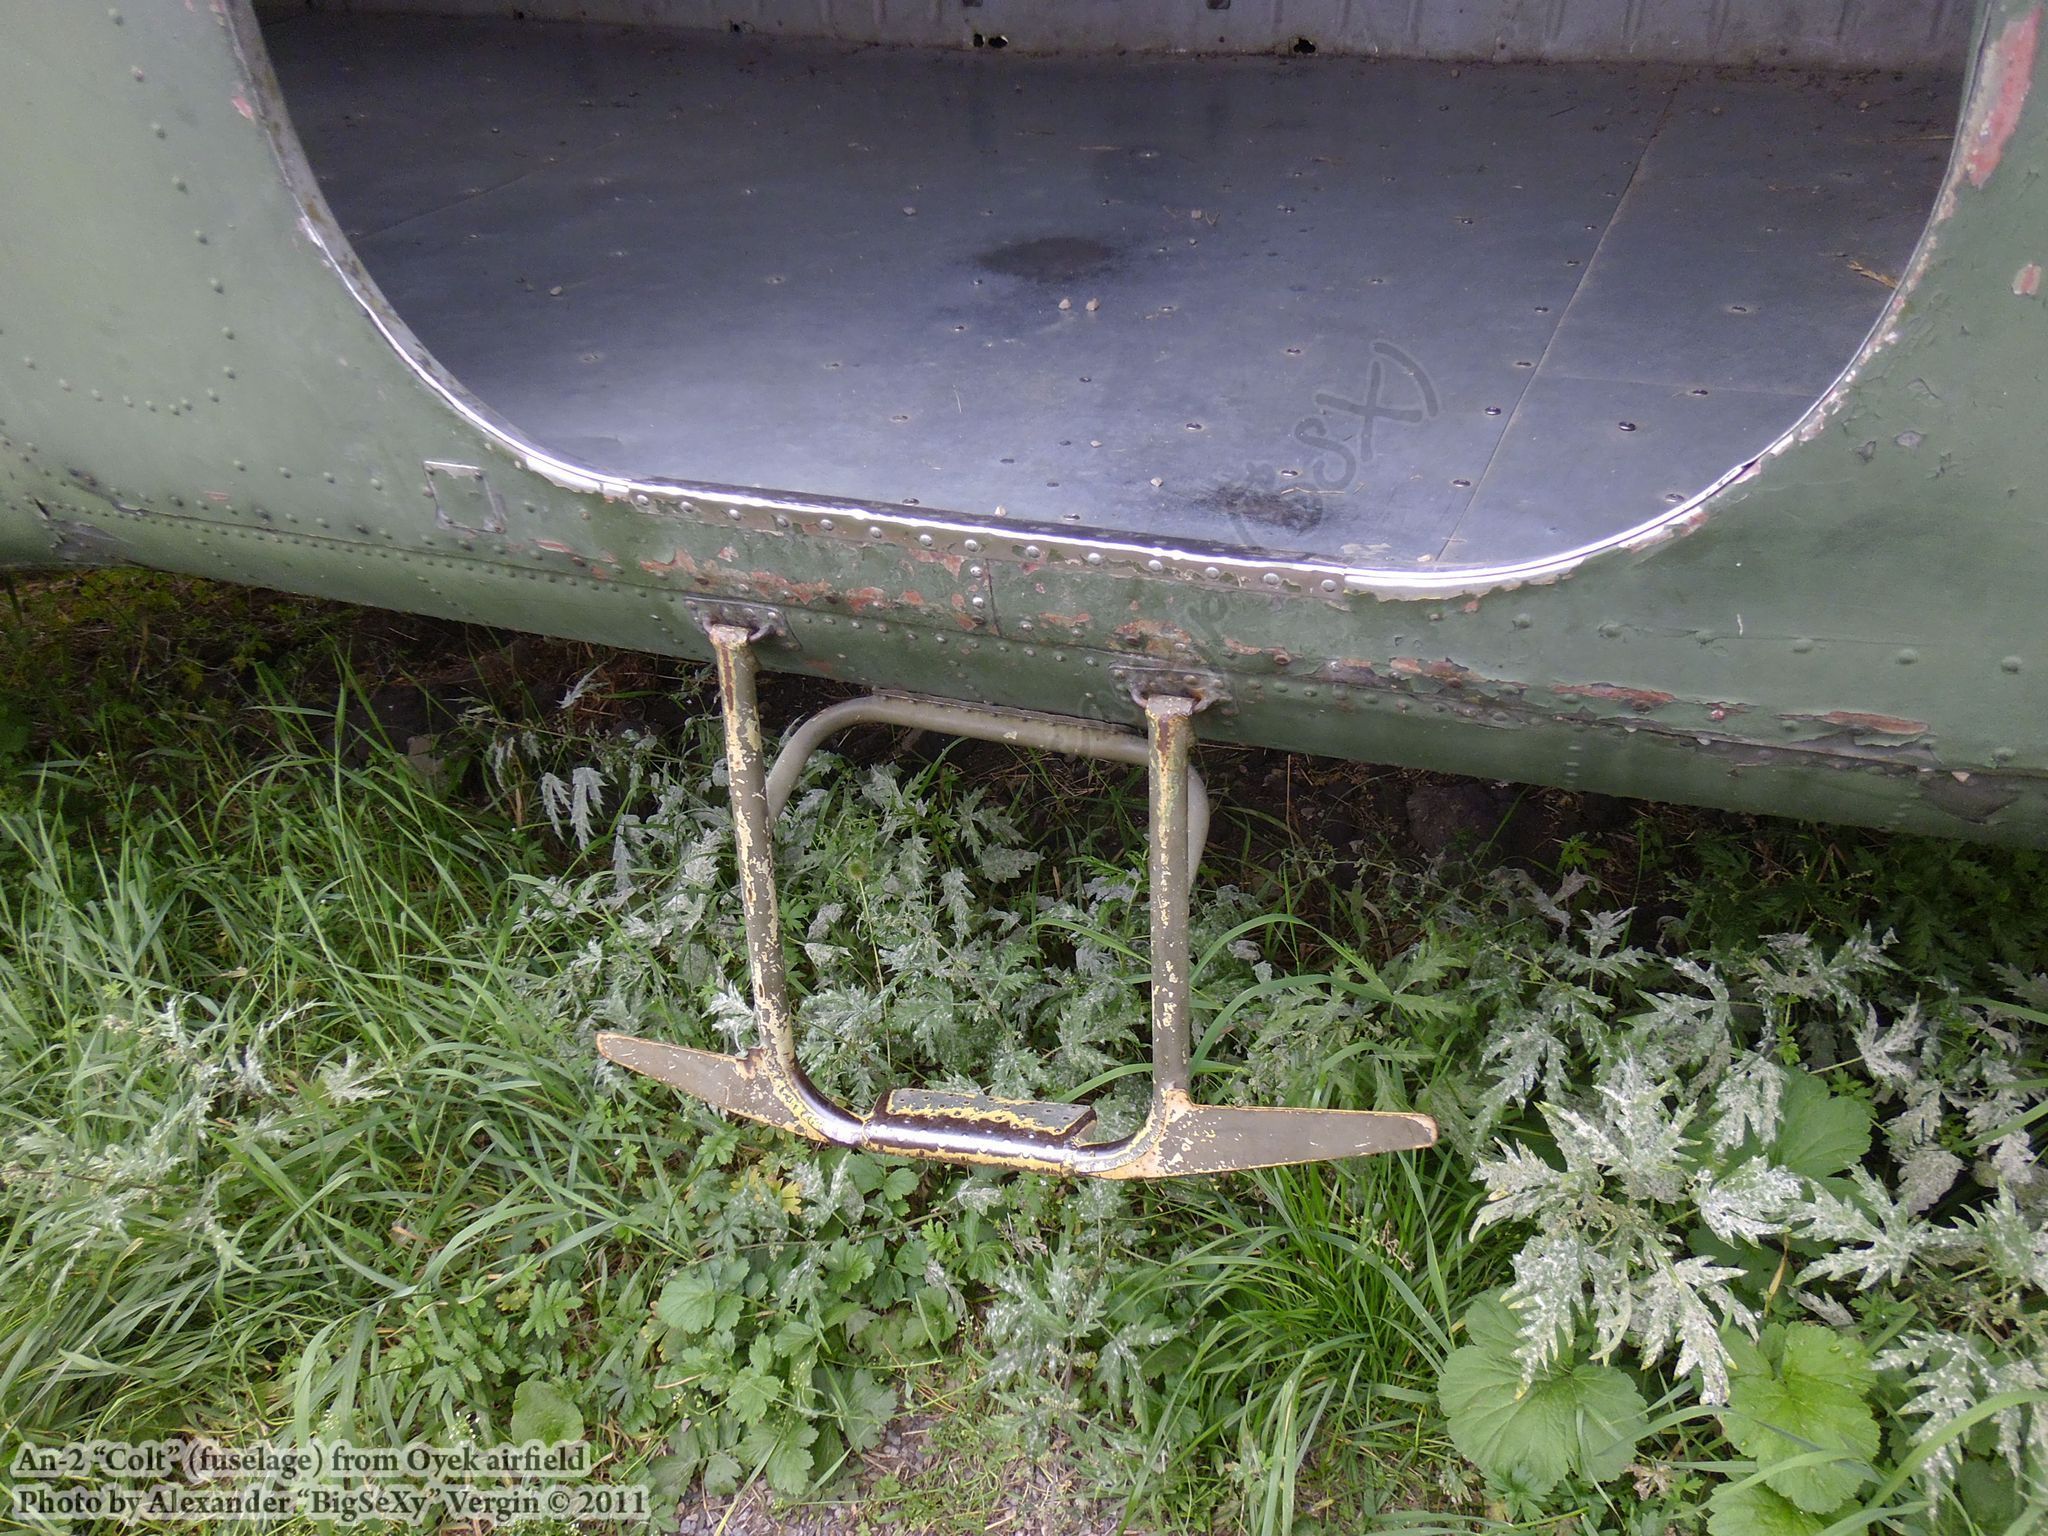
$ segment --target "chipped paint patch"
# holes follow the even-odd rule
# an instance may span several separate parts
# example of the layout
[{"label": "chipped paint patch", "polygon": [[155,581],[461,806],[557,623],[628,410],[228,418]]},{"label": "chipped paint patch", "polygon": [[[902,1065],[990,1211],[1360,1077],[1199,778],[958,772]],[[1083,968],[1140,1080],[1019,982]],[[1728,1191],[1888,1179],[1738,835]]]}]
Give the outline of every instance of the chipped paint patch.
[{"label": "chipped paint patch", "polygon": [[1820,714],[1783,714],[1780,718],[1791,721],[1819,724],[1839,728],[1892,736],[1911,737],[1923,735],[1930,729],[1926,723],[1906,718],[1856,711],[1836,710]]},{"label": "chipped paint patch", "polygon": [[2010,21],[1987,53],[1985,79],[1980,95],[1982,105],[1974,119],[1968,150],[1961,165],[1963,177],[1974,187],[1983,187],[1997,168],[2007,146],[2018,127],[2031,86],[2037,56],[2042,8],[2037,5],[2023,17]]},{"label": "chipped paint patch", "polygon": [[2034,297],[2039,295],[2043,272],[2040,264],[2030,262],[2021,268],[2013,280],[2012,289],[2015,296],[2026,297]]},{"label": "chipped paint patch", "polygon": [[1389,669],[1398,676],[1429,679],[1452,687],[1462,687],[1476,679],[1470,670],[1447,659],[1431,660],[1409,657],[1394,657],[1389,660]]},{"label": "chipped paint patch", "polygon": [[[1166,621],[1148,618],[1137,618],[1118,626],[1113,632],[1113,638],[1120,648],[1135,651],[1157,659],[1174,660],[1195,655],[1198,649],[1194,636],[1184,628]],[[1226,640],[1226,645],[1235,650],[1234,643]]]},{"label": "chipped paint patch", "polygon": [[1635,711],[1644,712],[1676,702],[1676,695],[1660,690],[1636,688],[1621,685],[1601,683],[1557,684],[1551,690],[1554,694],[1564,697],[1584,698],[1623,703]]}]

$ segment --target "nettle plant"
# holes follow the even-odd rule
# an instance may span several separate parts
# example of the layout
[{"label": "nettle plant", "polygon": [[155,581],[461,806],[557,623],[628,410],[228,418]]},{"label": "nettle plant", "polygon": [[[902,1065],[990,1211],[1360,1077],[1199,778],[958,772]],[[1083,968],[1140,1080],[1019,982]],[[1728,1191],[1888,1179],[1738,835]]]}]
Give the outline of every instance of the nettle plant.
[{"label": "nettle plant", "polygon": [[[1830,947],[1801,934],[1775,937],[1746,952],[1687,960],[1626,944],[1630,912],[1572,912],[1577,877],[1552,896],[1521,879],[1458,921],[1498,928],[1470,975],[1489,1025],[1483,1073],[1452,1130],[1490,1194],[1476,1224],[1526,1230],[1509,1287],[1477,1302],[1441,1375],[1440,1398],[1453,1439],[1510,1507],[1533,1512],[1631,1471],[1635,1495],[1679,1510],[1701,1491],[1697,1470],[1637,1457],[1655,1429],[1719,1430],[1734,1453],[1708,1482],[1708,1529],[1716,1536],[1808,1536],[1880,1505],[1899,1528],[1928,1529],[1966,1519],[1993,1531],[2042,1502],[2048,1466],[2048,1182],[2036,1165],[2031,1127],[2042,1111],[2044,1081],[2021,1032],[2048,1019],[2028,1005],[1917,991],[1867,932]],[[2014,976],[2015,991],[2036,999],[2042,984]]]}]

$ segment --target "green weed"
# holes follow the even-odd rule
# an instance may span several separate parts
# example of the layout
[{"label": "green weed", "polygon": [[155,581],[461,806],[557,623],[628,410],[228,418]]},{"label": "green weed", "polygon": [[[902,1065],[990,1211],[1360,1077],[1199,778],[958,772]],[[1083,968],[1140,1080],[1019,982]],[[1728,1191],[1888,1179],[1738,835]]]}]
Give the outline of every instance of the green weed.
[{"label": "green weed", "polygon": [[[866,1485],[874,1527],[975,1528],[1009,1486],[1003,1468],[1050,1455],[1145,1529],[1462,1531],[1509,1519],[1618,1533],[1807,1531],[1813,1516],[1929,1533],[2033,1497],[2042,1428],[2039,1130],[2048,920],[2035,857],[1674,813],[1565,843],[1542,875],[1430,869],[1378,842],[1320,850],[1259,808],[1225,804],[1195,906],[1196,1083],[1215,1101],[1428,1109],[1448,1133],[1437,1152],[1156,1188],[1082,1186],[824,1151],[730,1123],[595,1058],[597,1027],[726,1049],[750,1029],[716,729],[704,695],[639,661],[569,648],[523,681],[493,637],[442,630],[362,638],[342,611],[127,573],[30,590],[0,654],[0,1422],[5,1437],[491,1439],[538,1426],[581,1427],[614,1481],[819,1498],[851,1490],[888,1424],[913,1409],[968,1477],[888,1472]],[[1146,1017],[1142,786],[1129,772],[867,736],[811,769],[776,837],[805,1066],[851,1103],[906,1082],[1097,1102],[1112,1131],[1141,1112]],[[466,696],[381,740],[377,699],[428,672]],[[1816,1318],[1858,1351],[1823,1359]]]}]

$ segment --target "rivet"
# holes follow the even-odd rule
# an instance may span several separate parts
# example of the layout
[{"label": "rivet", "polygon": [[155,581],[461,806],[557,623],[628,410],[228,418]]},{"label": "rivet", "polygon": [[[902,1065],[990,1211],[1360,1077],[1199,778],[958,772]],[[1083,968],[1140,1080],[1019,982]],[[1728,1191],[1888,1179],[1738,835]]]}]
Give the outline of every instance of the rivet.
[{"label": "rivet", "polygon": [[1156,558],[1151,558],[1146,561],[1145,568],[1148,572],[1156,574],[1164,571],[1164,563]]},{"label": "rivet", "polygon": [[742,512],[740,508],[727,508],[727,514],[730,521],[737,522],[742,519]]},{"label": "rivet", "polygon": [[1518,629],[1529,629],[1533,622],[1532,617],[1526,613],[1517,613],[1512,620],[1513,626]]},{"label": "rivet", "polygon": [[2002,659],[2000,664],[2003,671],[2010,673],[2017,673],[2022,670],[2023,662],[2022,657],[2015,655],[2009,655]]},{"label": "rivet", "polygon": [[641,507],[647,507],[650,503],[650,498],[644,493],[636,493],[633,498],[635,504]]},{"label": "rivet", "polygon": [[819,531],[824,532],[832,532],[835,526],[833,519],[827,517],[819,519],[817,526]]},{"label": "rivet", "polygon": [[1911,665],[1916,663],[1920,658],[1917,650],[1910,647],[1899,649],[1895,656],[1896,663],[1902,665]]},{"label": "rivet", "polygon": [[1043,550],[1035,544],[1027,544],[1024,551],[1026,558],[1036,560],[1043,558]]},{"label": "rivet", "polygon": [[1102,556],[1099,552],[1091,551],[1086,555],[1086,563],[1092,566],[1100,566],[1102,563]]},{"label": "rivet", "polygon": [[776,527],[786,529],[790,527],[790,520],[787,515],[781,514],[776,514],[774,518],[774,523]]},{"label": "rivet", "polygon": [[232,460],[232,467],[238,471],[244,471],[246,468],[245,462],[239,459]]},{"label": "rivet", "polygon": [[1326,594],[1335,594],[1339,589],[1339,582],[1333,578],[1324,578],[1320,584],[1320,590]]},{"label": "rivet", "polygon": [[922,548],[930,548],[933,544],[933,540],[931,535],[927,533],[918,535],[917,540],[918,545]]},{"label": "rivet", "polygon": [[978,553],[981,549],[981,544],[978,539],[970,537],[964,541],[964,548],[969,553]]},{"label": "rivet", "polygon": [[1262,577],[1263,584],[1276,587],[1281,585],[1282,579],[1276,572],[1265,572]]},{"label": "rivet", "polygon": [[1203,574],[1206,579],[1213,580],[1220,579],[1221,575],[1220,569],[1214,565],[1204,566]]},{"label": "rivet", "polygon": [[1811,652],[1814,648],[1814,641],[1809,637],[1796,637],[1791,644],[1791,648],[1795,653],[1804,654]]},{"label": "rivet", "polygon": [[970,598],[970,607],[976,610],[981,610],[987,605],[984,596],[976,595]]},{"label": "rivet", "polygon": [[1621,632],[1621,626],[1617,623],[1611,621],[1600,624],[1598,633],[1603,637],[1611,639],[1619,636]]},{"label": "rivet", "polygon": [[2003,746],[1994,749],[1991,755],[1994,762],[2002,763],[2011,761],[2015,755],[2015,749],[2008,746]]}]

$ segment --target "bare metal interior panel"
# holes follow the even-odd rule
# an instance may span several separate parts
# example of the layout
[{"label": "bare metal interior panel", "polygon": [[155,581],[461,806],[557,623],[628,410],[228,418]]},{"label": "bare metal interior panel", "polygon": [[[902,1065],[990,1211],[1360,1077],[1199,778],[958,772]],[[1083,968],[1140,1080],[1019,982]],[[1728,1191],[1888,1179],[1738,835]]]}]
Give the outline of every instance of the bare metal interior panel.
[{"label": "bare metal interior panel", "polygon": [[1693,494],[1783,432],[1851,357],[1913,248],[1946,160],[1958,81],[1944,72],[1768,73],[1649,64],[1465,64],[1409,59],[1052,57],[500,21],[297,14],[267,32],[295,124],[341,221],[378,283],[427,346],[474,393],[540,443],[606,470],[836,495],[1396,564],[1493,564],[1552,553],[1620,531]]},{"label": "bare metal interior panel", "polygon": [[737,32],[782,38],[1061,54],[1108,52],[1348,54],[1497,62],[1653,61],[1673,63],[1899,69],[1956,67],[1978,10],[1975,0],[859,0],[355,0],[255,0],[261,13],[415,13]]}]

